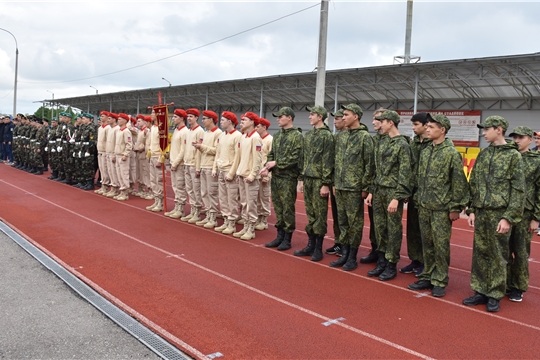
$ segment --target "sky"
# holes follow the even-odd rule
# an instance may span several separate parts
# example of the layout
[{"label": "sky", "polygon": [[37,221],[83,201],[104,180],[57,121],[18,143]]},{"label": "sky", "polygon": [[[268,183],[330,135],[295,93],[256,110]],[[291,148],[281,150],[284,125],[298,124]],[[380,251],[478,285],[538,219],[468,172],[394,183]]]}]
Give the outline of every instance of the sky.
[{"label": "sky", "polygon": [[[320,13],[320,1],[170,1],[164,2],[64,1],[60,2],[0,0],[0,28],[11,32],[16,38],[19,52],[18,69],[17,112],[34,113],[44,100],[89,95],[131,90],[190,84],[284,74],[311,72],[317,65]],[[414,0],[411,54],[421,57],[421,62],[536,53],[540,50],[536,37],[540,32],[540,1],[462,1]],[[404,54],[407,1],[403,0],[387,1],[363,1],[331,0],[329,6],[326,70],[387,65],[394,64],[394,57]],[[16,48],[14,38],[7,32],[0,30],[0,113],[13,113],[13,108]]]}]

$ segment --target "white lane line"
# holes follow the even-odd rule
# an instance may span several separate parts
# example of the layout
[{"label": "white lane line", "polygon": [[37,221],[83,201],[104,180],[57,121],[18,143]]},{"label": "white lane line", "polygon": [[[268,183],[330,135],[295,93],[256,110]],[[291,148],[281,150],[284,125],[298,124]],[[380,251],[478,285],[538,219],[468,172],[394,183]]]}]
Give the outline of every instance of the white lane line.
[{"label": "white lane line", "polygon": [[[332,321],[330,317],[325,316],[268,293],[213,270],[174,254],[168,251],[146,242],[135,237],[108,226],[48,200],[37,195],[32,195],[43,201],[94,224],[130,239],[138,243],[193,266],[246,289],[307,314],[316,317],[325,321]],[[340,326],[355,333],[359,334],[370,339],[423,359],[433,359],[428,356],[367,332],[361,330],[351,326],[339,322],[334,325]],[[8,185],[23,191],[23,189],[6,181],[0,180]],[[68,266],[69,269],[75,271],[73,268]]]}]

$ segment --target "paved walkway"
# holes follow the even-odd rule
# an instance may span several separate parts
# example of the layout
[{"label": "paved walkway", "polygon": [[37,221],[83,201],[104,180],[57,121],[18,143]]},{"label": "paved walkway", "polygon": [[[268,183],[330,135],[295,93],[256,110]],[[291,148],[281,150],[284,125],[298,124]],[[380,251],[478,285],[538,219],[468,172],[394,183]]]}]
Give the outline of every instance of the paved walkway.
[{"label": "paved walkway", "polygon": [[31,256],[16,243],[0,231],[0,330],[0,359],[160,359],[157,355],[83,299],[55,275]]}]

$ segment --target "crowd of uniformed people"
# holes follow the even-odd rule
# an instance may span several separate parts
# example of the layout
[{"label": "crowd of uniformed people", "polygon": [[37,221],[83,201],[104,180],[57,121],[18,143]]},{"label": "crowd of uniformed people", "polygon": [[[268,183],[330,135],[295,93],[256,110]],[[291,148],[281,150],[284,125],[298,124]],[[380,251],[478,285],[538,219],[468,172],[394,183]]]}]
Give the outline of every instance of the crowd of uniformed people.
[{"label": "crowd of uniformed people", "polygon": [[[267,247],[288,250],[296,227],[295,206],[298,191],[303,193],[308,221],[305,230],[308,236],[306,247],[294,251],[294,256],[309,256],[313,262],[322,260],[329,202],[332,208],[335,243],[324,252],[339,257],[329,265],[351,271],[358,267],[358,262],[375,265],[366,275],[385,281],[395,278],[399,272],[415,274],[418,279],[407,287],[413,290],[430,290],[434,297],[444,297],[449,282],[450,242],[453,222],[465,213],[474,232],[471,280],[472,295],[462,301],[469,306],[485,304],[488,312],[499,311],[499,301],[507,294],[511,301],[521,302],[529,282],[528,262],[532,234],[537,230],[540,217],[540,134],[527,127],[517,127],[507,134],[509,123],[501,116],[491,116],[478,125],[489,145],[479,153],[468,182],[463,169],[461,156],[447,136],[452,124],[445,115],[419,112],[411,118],[415,135],[412,139],[399,133],[400,116],[394,111],[381,108],[375,111],[371,120],[376,132],[372,137],[362,122],[363,111],[357,104],[349,104],[333,113],[335,133],[327,125],[328,110],[321,106],[308,107],[311,130],[304,135],[294,124],[295,112],[286,106],[273,114],[280,129],[272,137],[268,132],[271,122],[250,111],[238,116],[227,110],[219,115],[210,110],[175,109],[172,118],[174,129],[167,151],[161,150],[159,126],[156,114],[133,116],[102,111],[96,125],[92,114],[84,113],[75,116],[63,111],[48,124],[41,119],[20,114],[14,119],[3,117],[4,128],[13,135],[3,137],[2,158],[15,167],[39,175],[51,168],[50,179],[93,191],[97,169],[101,187],[94,192],[121,201],[129,200],[129,194],[155,201],[145,209],[156,212],[163,211],[163,174],[170,171],[175,207],[163,215],[246,240],[254,239],[256,230],[266,230],[272,202],[276,218],[277,237]],[[372,249],[365,257],[357,258],[363,232],[366,203],[370,222],[369,240]],[[406,243],[410,264],[397,270],[403,235],[402,220],[405,206],[407,210]],[[12,150],[13,160],[7,154],[6,138]],[[185,206],[189,201],[190,211],[185,213]],[[236,223],[243,225],[237,232]],[[530,149],[535,140],[537,147]]]}]

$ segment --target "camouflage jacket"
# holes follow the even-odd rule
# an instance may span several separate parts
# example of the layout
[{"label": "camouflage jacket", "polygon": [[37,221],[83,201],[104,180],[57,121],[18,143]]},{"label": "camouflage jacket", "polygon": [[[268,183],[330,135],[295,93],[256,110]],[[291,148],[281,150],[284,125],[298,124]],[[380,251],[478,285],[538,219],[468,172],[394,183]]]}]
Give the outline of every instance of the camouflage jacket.
[{"label": "camouflage jacket", "polygon": [[81,131],[82,152],[87,152],[92,154],[96,152],[95,146],[96,148],[97,131],[96,127],[92,124],[87,124],[89,125],[85,125],[80,131]]},{"label": "camouflage jacket", "polygon": [[533,212],[533,218],[538,221],[540,221],[540,153],[536,151],[528,151],[522,154],[522,160],[525,183],[525,202],[524,206],[525,210]]},{"label": "camouflage jacket", "polygon": [[46,126],[42,126],[41,128],[37,130],[36,137],[36,144],[42,151],[48,145],[47,140],[47,135],[49,128]]},{"label": "camouflage jacket", "polygon": [[271,169],[273,178],[274,177],[286,178],[292,180],[298,180],[301,174],[303,165],[304,141],[301,133],[295,126],[288,129],[281,129],[273,136],[272,148],[268,155],[267,162],[276,161],[276,165]]},{"label": "camouflage jacket", "polygon": [[334,166],[334,137],[328,127],[325,125],[323,127],[313,129],[306,134],[304,138],[304,161],[301,179],[308,177],[322,180],[323,185],[330,186],[332,185],[332,178]]},{"label": "camouflage jacket", "polygon": [[418,186],[417,181],[418,167],[421,151],[427,147],[432,144],[432,140],[425,138],[422,142],[419,135],[415,135],[410,144],[412,160],[412,170],[414,183],[413,184],[413,192],[415,192]]},{"label": "camouflage jacket", "polygon": [[522,217],[524,205],[524,192],[525,186],[524,182],[523,165],[520,154],[517,150],[517,146],[515,142],[511,141],[509,143],[497,146],[491,145],[481,151],[478,156],[471,172],[470,179],[471,204],[467,213],[474,213],[477,208],[486,209],[504,209],[505,211],[502,217],[514,225],[520,222]]},{"label": "camouflage jacket", "polygon": [[412,194],[412,183],[413,185],[411,162],[411,152],[408,140],[405,136],[399,135],[379,143],[379,148],[376,154],[375,165],[376,169],[374,183],[376,187],[392,188],[394,192],[393,199],[402,200],[409,198]]},{"label": "camouflage jacket", "polygon": [[445,139],[441,144],[435,145],[428,146],[421,151],[417,168],[417,184],[418,188],[415,197],[415,201],[421,206],[430,210],[445,210],[449,212],[460,212],[465,209],[470,200],[469,191],[469,186],[463,169],[462,158],[450,139]]},{"label": "camouflage jacket", "polygon": [[[380,157],[380,152],[381,146],[385,146],[383,145],[390,139],[387,134],[382,134],[376,133],[376,134],[372,136],[373,141],[374,145],[374,155],[372,165],[372,170],[373,178],[375,175],[377,158],[378,160]],[[372,193],[374,192],[374,184],[372,181],[372,185],[369,192]]]},{"label": "camouflage jacket", "polygon": [[338,190],[354,191],[358,192],[363,191],[369,192],[372,181],[373,173],[373,155],[374,145],[372,137],[364,130],[359,128],[355,129],[344,130],[336,139],[335,152],[334,186]]}]

